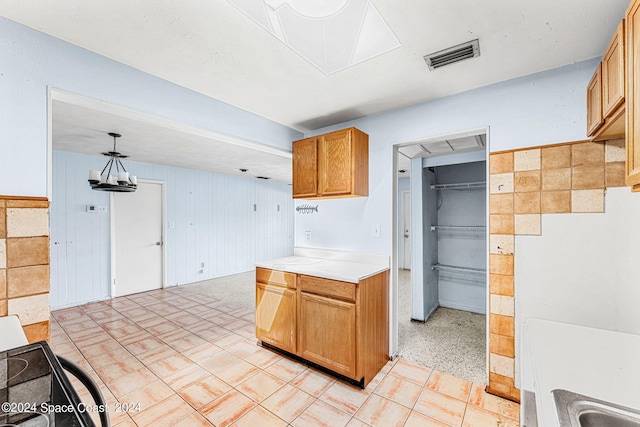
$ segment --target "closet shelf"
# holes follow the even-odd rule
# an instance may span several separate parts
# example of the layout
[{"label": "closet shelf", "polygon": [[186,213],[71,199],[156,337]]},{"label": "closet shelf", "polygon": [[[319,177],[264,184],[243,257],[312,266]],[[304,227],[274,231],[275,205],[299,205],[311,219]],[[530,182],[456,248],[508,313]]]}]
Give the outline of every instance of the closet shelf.
[{"label": "closet shelf", "polygon": [[486,274],[486,269],[466,267],[454,266],[439,264],[435,264],[431,266],[433,270],[464,273],[475,274]]},{"label": "closet shelf", "polygon": [[431,225],[431,231],[442,230],[459,231],[482,232],[486,231],[486,226],[463,226],[443,225]]},{"label": "closet shelf", "polygon": [[441,184],[434,184],[430,186],[431,189],[440,190],[457,190],[474,189],[478,189],[485,188],[486,184],[483,180],[482,182],[465,182],[461,183]]}]

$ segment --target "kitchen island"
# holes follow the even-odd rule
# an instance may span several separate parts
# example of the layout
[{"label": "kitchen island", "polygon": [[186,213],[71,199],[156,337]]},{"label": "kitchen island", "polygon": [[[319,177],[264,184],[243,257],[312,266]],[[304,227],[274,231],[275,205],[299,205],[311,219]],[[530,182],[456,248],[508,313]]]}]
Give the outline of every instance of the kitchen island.
[{"label": "kitchen island", "polygon": [[365,387],[389,360],[389,258],[384,256],[304,248],[295,248],[294,256],[256,263],[256,336],[264,345],[289,353]]}]

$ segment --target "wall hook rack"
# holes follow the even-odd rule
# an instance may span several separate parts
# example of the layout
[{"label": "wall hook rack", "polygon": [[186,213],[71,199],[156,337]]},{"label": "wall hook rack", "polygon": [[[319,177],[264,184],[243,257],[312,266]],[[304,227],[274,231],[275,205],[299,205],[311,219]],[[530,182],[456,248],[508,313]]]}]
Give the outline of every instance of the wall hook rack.
[{"label": "wall hook rack", "polygon": [[305,205],[301,205],[297,207],[296,206],[296,211],[301,214],[311,214],[315,212],[318,213],[318,205],[314,206],[313,206],[306,204]]}]

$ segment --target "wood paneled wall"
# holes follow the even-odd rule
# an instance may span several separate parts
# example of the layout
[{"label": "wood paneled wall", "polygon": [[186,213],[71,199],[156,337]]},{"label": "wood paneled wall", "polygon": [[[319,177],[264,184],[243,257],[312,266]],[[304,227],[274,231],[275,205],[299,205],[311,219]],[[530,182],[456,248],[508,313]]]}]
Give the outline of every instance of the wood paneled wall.
[{"label": "wood paneled wall", "polygon": [[[166,185],[165,243],[167,247],[167,286],[180,285],[252,270],[255,261],[292,255],[293,249],[293,203],[290,186],[282,183],[192,170],[168,166],[125,161],[125,167],[140,179],[164,181]],[[107,298],[110,293],[110,259],[109,194],[91,190],[87,181],[89,169],[101,167],[105,161],[102,157],[53,151],[53,191],[51,203],[51,308],[55,309]],[[89,213],[85,210],[87,205],[106,206],[106,212]],[[204,261],[204,274],[199,272]]]}]

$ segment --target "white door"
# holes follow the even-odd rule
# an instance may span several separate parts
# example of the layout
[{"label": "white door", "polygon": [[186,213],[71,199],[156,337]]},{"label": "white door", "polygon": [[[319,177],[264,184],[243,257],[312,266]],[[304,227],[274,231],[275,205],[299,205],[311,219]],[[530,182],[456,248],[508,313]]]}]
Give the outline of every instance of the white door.
[{"label": "white door", "polygon": [[132,193],[113,193],[112,215],[113,221],[112,241],[114,268],[114,282],[112,292],[113,297],[142,292],[161,288],[163,284],[163,221],[162,217],[163,207],[163,183],[145,182],[138,180],[138,189]]},{"label": "white door", "polygon": [[411,248],[410,235],[411,213],[410,192],[404,190],[402,194],[403,198],[403,264],[402,268],[409,270],[411,269]]}]

